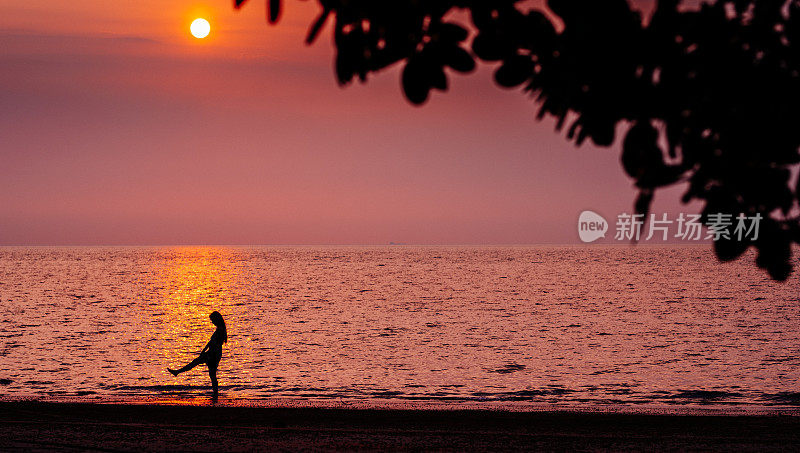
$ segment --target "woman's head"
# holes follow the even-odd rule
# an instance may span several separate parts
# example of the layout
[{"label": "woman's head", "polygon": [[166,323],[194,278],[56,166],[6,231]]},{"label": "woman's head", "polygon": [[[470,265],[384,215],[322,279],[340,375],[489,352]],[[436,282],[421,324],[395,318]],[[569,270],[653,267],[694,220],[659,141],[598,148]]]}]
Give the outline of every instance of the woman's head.
[{"label": "woman's head", "polygon": [[217,311],[213,311],[209,316],[210,320],[216,327],[222,331],[223,335],[223,342],[227,343],[227,333],[226,326],[221,314]]},{"label": "woman's head", "polygon": [[224,326],[224,321],[221,314],[217,311],[213,311],[209,316],[209,317],[211,321],[214,325],[219,327],[220,325]]}]

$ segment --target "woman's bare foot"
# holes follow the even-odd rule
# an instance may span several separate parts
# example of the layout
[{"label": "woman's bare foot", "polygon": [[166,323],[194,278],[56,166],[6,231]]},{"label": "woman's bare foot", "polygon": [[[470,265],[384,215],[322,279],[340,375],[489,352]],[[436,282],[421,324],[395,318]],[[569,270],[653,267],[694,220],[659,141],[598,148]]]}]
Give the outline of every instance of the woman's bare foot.
[{"label": "woman's bare foot", "polygon": [[179,372],[176,370],[172,370],[174,369],[167,368],[168,371],[174,376],[178,376]]}]

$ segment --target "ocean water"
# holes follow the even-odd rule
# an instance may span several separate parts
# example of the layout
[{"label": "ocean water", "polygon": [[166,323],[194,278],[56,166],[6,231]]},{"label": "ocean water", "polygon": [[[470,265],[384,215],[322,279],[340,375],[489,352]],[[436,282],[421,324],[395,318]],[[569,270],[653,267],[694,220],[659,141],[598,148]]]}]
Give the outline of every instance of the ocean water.
[{"label": "ocean water", "polygon": [[475,247],[385,247],[0,248],[0,391],[1,399],[171,401],[191,401],[207,396],[209,381],[203,365],[175,379],[164,369],[183,365],[195,356],[214,331],[207,314],[218,309],[227,321],[229,337],[219,372],[222,398],[228,401],[380,404],[397,402],[409,405],[440,402],[457,405],[543,405],[605,407],[800,407],[800,279],[795,273],[788,282],[775,283],[753,265],[753,254],[733,263],[718,264],[708,247],[591,247],[587,246]]}]

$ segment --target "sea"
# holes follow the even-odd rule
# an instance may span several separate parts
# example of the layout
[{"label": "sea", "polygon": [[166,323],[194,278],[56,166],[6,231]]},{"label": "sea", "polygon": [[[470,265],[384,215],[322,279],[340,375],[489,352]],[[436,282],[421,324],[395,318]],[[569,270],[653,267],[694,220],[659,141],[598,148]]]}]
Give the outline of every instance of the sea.
[{"label": "sea", "polygon": [[[569,408],[599,410],[698,408],[704,410],[790,410],[800,407],[800,277],[796,272],[785,282],[773,281],[755,265],[753,252],[734,262],[718,263],[709,246],[388,246],[150,247],[0,247],[0,400],[199,403],[224,401],[228,404],[395,407]],[[209,378],[204,365],[174,378],[166,367],[180,367],[195,358],[215,329],[207,315],[216,310],[223,315],[229,332],[218,374],[221,391],[218,399],[210,399]]]}]

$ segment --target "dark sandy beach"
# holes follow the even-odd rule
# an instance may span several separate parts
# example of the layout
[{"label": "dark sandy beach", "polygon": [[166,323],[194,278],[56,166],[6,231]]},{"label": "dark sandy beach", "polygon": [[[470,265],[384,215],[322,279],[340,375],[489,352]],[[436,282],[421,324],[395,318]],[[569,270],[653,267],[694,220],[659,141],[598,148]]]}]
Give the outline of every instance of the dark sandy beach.
[{"label": "dark sandy beach", "polygon": [[268,450],[514,450],[527,449],[550,450],[689,450],[772,451],[796,449],[800,437],[800,416],[720,416],[621,414],[562,412],[514,412],[475,410],[454,411],[297,408],[270,408],[7,402],[0,404],[0,451],[131,451],[150,450],[163,451],[186,450],[217,451]]}]

